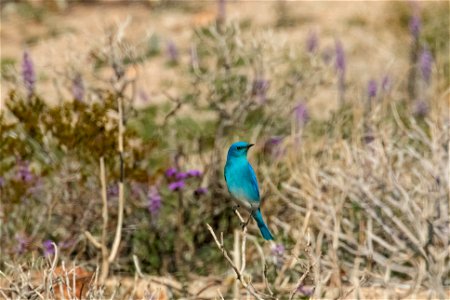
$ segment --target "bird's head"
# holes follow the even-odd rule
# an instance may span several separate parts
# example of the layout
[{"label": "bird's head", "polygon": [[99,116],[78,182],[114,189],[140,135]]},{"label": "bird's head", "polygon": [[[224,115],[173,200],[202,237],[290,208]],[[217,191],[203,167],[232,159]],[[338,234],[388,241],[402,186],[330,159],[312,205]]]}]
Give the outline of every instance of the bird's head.
[{"label": "bird's head", "polygon": [[240,142],[236,142],[231,145],[228,151],[228,157],[246,157],[247,155],[248,149],[254,145],[246,142],[238,141]]}]

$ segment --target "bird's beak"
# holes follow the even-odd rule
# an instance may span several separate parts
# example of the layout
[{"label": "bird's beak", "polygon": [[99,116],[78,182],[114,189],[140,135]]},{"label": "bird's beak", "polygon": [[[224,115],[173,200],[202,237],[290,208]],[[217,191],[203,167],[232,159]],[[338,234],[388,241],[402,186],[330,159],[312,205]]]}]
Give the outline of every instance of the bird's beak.
[{"label": "bird's beak", "polygon": [[253,144],[249,144],[247,147],[248,149],[252,147],[253,146],[255,145]]}]

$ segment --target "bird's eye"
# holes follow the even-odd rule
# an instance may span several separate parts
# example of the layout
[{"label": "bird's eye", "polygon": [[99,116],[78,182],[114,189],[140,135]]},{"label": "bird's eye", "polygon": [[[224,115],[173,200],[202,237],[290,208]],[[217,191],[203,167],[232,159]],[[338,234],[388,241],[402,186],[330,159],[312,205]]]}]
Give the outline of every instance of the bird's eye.
[{"label": "bird's eye", "polygon": [[239,146],[238,145],[237,150],[240,150],[244,147]]}]

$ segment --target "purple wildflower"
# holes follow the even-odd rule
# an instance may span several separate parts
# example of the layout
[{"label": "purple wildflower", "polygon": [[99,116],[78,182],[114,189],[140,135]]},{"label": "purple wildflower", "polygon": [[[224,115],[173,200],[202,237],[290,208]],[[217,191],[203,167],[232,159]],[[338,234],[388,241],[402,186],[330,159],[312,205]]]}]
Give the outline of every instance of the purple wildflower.
[{"label": "purple wildflower", "polygon": [[5,183],[5,179],[1,176],[0,177],[0,188],[2,188],[3,187]]},{"label": "purple wildflower", "polygon": [[21,234],[20,235],[16,234],[15,238],[17,242],[16,246],[15,247],[15,251],[19,254],[23,254],[25,251],[30,241],[29,240],[25,235]]},{"label": "purple wildflower", "polygon": [[205,187],[201,187],[197,188],[194,192],[194,195],[198,197],[199,196],[206,194],[208,191],[209,190]]},{"label": "purple wildflower", "polygon": [[165,171],[165,175],[168,177],[174,177],[177,173],[177,172],[176,168],[172,167],[170,168]]},{"label": "purple wildflower", "polygon": [[110,197],[117,197],[119,193],[118,185],[116,184],[110,184],[107,189],[107,196]]},{"label": "purple wildflower", "polygon": [[346,69],[346,62],[345,53],[342,44],[339,40],[336,40],[335,43],[335,66],[336,70],[340,76],[344,77]]},{"label": "purple wildflower", "polygon": [[282,256],[283,256],[285,252],[285,248],[284,245],[280,244],[277,244],[272,247],[272,251],[273,255]]},{"label": "purple wildflower", "polygon": [[371,98],[376,97],[377,93],[377,82],[375,80],[371,79],[368,83],[367,90],[368,97]]},{"label": "purple wildflower", "polygon": [[284,138],[281,136],[274,136],[270,137],[267,141],[266,144],[268,144],[272,146],[278,146],[282,142]]},{"label": "purple wildflower", "polygon": [[258,97],[260,103],[264,103],[266,101],[266,97],[267,91],[270,85],[268,81],[264,79],[256,79],[253,81],[252,90],[252,95]]},{"label": "purple wildflower", "polygon": [[180,172],[176,174],[175,178],[178,180],[182,180],[188,178],[189,175],[187,173],[183,172]]},{"label": "purple wildflower", "polygon": [[339,98],[342,105],[344,103],[345,87],[345,82],[346,64],[345,53],[341,43],[339,40],[336,40],[335,45],[335,66],[338,76],[338,86]]},{"label": "purple wildflower", "polygon": [[306,45],[306,50],[309,51],[307,52],[312,54],[317,52],[318,48],[318,37],[316,32],[314,31],[310,31],[307,38]]},{"label": "purple wildflower", "polygon": [[309,114],[306,105],[302,102],[301,102],[296,106],[294,108],[294,117],[297,123],[300,127],[305,125],[309,119]]},{"label": "purple wildflower", "polygon": [[302,294],[305,296],[312,296],[314,292],[314,287],[310,288],[312,289],[307,289],[303,286],[305,285],[300,285],[299,287],[298,285],[297,292],[303,293]]},{"label": "purple wildflower", "polygon": [[185,184],[186,183],[182,180],[178,180],[180,181],[177,181],[170,183],[168,187],[170,189],[168,190],[175,191],[179,190],[183,188],[184,188]]},{"label": "purple wildflower", "polygon": [[34,91],[35,81],[36,81],[34,67],[33,63],[29,54],[26,50],[23,54],[22,69],[22,78],[28,93],[28,97],[32,95]]},{"label": "purple wildflower", "polygon": [[411,34],[415,41],[418,41],[420,34],[421,26],[421,22],[419,14],[416,11],[412,16],[409,23],[409,29]]},{"label": "purple wildflower", "polygon": [[420,68],[422,75],[422,77],[427,84],[429,84],[431,80],[432,66],[433,62],[433,58],[431,52],[425,47],[422,51],[420,55],[419,62]]},{"label": "purple wildflower", "polygon": [[177,63],[179,54],[178,55],[178,50],[176,45],[172,40],[168,40],[167,45],[166,51],[168,58],[171,63]]},{"label": "purple wildflower", "polygon": [[151,186],[148,191],[147,195],[148,203],[148,209],[152,216],[156,216],[159,212],[161,207],[162,198],[157,189],[155,186]]},{"label": "purple wildflower", "polygon": [[52,240],[45,240],[43,243],[43,255],[47,257],[55,254],[55,248]]},{"label": "purple wildflower", "polygon": [[150,98],[149,97],[147,93],[143,90],[139,90],[138,95],[140,99],[144,102],[148,102]]},{"label": "purple wildflower", "polygon": [[29,164],[27,161],[23,161],[18,163],[18,170],[16,176],[16,180],[25,182],[27,183],[32,181],[34,177],[29,168]]},{"label": "purple wildflower", "polygon": [[277,157],[281,156],[282,152],[283,152],[281,146],[282,142],[284,138],[280,136],[273,136],[268,139],[265,142],[263,150],[266,155],[274,155],[272,156]]},{"label": "purple wildflower", "polygon": [[226,0],[217,0],[218,2],[217,20],[222,23],[226,22],[225,21],[226,15]]},{"label": "purple wildflower", "polygon": [[186,174],[187,174],[188,177],[200,177],[202,176],[202,172],[199,170],[191,169],[193,170],[188,170]]},{"label": "purple wildflower", "polygon": [[429,110],[429,107],[426,101],[422,100],[417,100],[415,103],[413,111],[413,114],[417,117],[424,117],[428,114]]},{"label": "purple wildflower", "polygon": [[79,74],[76,74],[72,81],[72,94],[74,98],[75,99],[79,101],[83,101],[85,90],[83,80],[81,74],[77,73]]},{"label": "purple wildflower", "polygon": [[391,88],[392,86],[392,82],[390,77],[388,76],[390,75],[385,75],[382,79],[381,84],[381,88],[384,92],[388,92]]},{"label": "purple wildflower", "polygon": [[272,246],[272,253],[274,261],[278,268],[280,268],[282,265],[284,261],[285,247],[281,244],[274,244],[276,245]]},{"label": "purple wildflower", "polygon": [[73,246],[76,242],[74,239],[70,239],[68,240],[62,241],[58,243],[58,247],[61,249],[67,249]]}]

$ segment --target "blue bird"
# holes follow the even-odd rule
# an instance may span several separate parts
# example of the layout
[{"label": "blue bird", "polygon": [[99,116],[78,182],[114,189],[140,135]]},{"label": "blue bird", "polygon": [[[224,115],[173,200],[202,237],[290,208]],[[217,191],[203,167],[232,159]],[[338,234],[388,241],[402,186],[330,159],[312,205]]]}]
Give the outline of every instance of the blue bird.
[{"label": "blue bird", "polygon": [[247,159],[247,153],[249,148],[254,145],[246,142],[236,142],[229,147],[227,158],[224,170],[225,179],[229,191],[238,206],[242,207],[249,211],[251,215],[255,220],[265,240],[273,240],[273,237],[263,219],[260,209],[260,197],[257,179],[254,171]]}]

